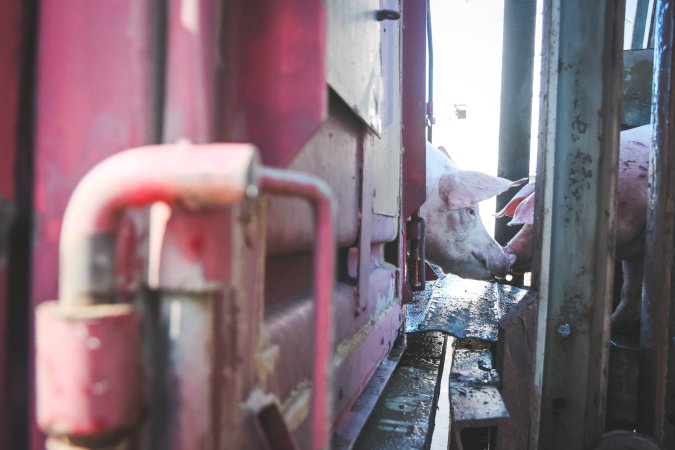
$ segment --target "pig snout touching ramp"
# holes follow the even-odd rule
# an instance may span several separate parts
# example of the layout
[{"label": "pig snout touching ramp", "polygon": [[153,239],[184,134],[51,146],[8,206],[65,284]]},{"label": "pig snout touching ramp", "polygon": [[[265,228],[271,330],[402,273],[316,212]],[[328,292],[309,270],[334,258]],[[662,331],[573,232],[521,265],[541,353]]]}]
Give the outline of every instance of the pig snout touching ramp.
[{"label": "pig snout touching ramp", "polygon": [[[611,316],[613,331],[625,332],[633,329],[640,319],[640,306],[643,275],[644,235],[646,223],[649,150],[651,135],[651,125],[644,126],[621,132],[617,184],[618,204],[616,234],[616,257],[621,263],[623,281],[620,301]],[[534,184],[530,183],[522,188],[502,210],[495,215],[499,217],[505,216],[513,218],[508,225],[523,225],[522,229],[504,247],[506,253],[515,256],[515,261],[511,269],[516,272],[526,272],[531,270],[532,250],[532,227],[534,219]]]},{"label": "pig snout touching ramp", "polygon": [[485,279],[506,274],[517,257],[507,253],[488,233],[479,215],[477,203],[503,192],[512,187],[522,184],[525,180],[513,181],[479,172],[459,169],[447,154],[427,144],[426,200],[420,208],[420,215],[426,219],[425,251],[427,259],[447,272],[466,278]]}]

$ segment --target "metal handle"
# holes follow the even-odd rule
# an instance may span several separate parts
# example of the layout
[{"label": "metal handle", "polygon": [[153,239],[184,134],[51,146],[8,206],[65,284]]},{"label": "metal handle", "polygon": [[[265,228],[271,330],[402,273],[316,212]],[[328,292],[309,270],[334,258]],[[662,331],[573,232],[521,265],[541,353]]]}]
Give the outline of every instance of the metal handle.
[{"label": "metal handle", "polygon": [[398,11],[389,9],[381,9],[376,12],[376,20],[378,21],[393,20],[399,20],[402,14]]}]

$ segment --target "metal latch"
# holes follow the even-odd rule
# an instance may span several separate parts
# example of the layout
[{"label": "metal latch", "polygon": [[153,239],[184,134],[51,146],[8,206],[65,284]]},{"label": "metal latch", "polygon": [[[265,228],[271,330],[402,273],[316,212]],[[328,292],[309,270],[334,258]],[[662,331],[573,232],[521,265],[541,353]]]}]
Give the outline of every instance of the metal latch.
[{"label": "metal latch", "polygon": [[421,291],[425,289],[426,278],[425,263],[425,230],[426,224],[424,218],[419,216],[415,213],[408,220],[406,224],[406,232],[408,243],[408,278],[408,283],[412,291]]}]

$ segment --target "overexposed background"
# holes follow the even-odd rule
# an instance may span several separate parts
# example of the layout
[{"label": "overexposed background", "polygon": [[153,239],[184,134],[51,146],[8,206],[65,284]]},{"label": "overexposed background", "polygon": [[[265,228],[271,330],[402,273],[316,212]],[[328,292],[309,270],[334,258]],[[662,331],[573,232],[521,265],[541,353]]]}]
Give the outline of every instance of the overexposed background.
[{"label": "overexposed background", "polygon": [[[496,175],[497,166],[501,73],[503,14],[503,0],[431,0],[432,29],[434,49],[434,114],[436,122],[433,128],[432,143],[436,146],[444,146],[460,168],[480,171]],[[494,198],[480,203],[481,215],[488,231],[493,232],[495,202]],[[459,119],[455,113],[455,105],[466,105],[466,119]]]}]

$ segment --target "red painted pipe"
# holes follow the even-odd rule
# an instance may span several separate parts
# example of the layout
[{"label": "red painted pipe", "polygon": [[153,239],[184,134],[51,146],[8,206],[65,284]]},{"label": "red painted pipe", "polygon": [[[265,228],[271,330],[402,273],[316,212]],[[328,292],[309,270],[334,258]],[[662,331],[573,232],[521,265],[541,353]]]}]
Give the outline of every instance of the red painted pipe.
[{"label": "red painted pipe", "polygon": [[256,158],[255,148],[247,144],[210,144],[204,145],[176,144],[141,147],[117,153],[98,164],[81,180],[71,197],[65,213],[60,242],[59,302],[66,306],[86,305],[102,301],[113,292],[115,235],[125,208],[143,206],[159,201],[193,207],[234,203],[257,193],[254,170]]},{"label": "red painted pipe", "polygon": [[117,229],[124,211],[129,207],[146,205],[158,201],[190,207],[229,204],[257,194],[256,150],[248,144],[218,144],[200,145],[178,144],[135,148],[117,154],[99,163],[81,180],[70,199],[65,213],[60,242],[60,289],[58,302],[45,302],[37,311],[37,401],[40,426],[54,438],[78,438],[93,443],[100,439],[122,436],[134,425],[140,414],[140,347],[140,319],[131,305],[96,305],[113,300],[115,243]]},{"label": "red painted pipe", "polygon": [[315,260],[315,354],[313,371],[314,379],[312,386],[312,448],[319,449],[327,447],[330,428],[329,401],[330,371],[332,328],[332,299],[335,265],[335,247],[334,222],[336,205],[332,192],[323,180],[303,173],[262,167],[260,184],[264,193],[279,194],[306,198],[313,203],[315,210],[316,229]]}]

